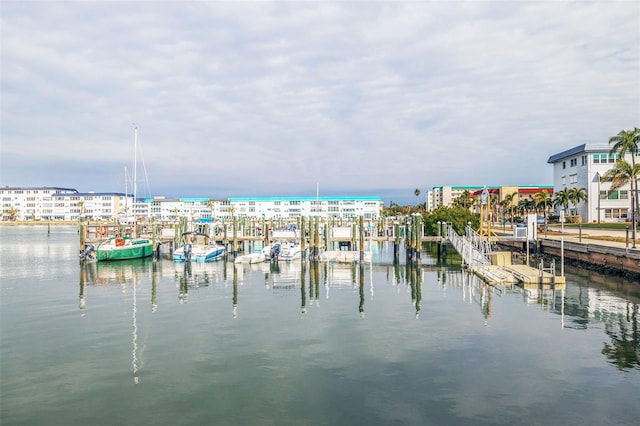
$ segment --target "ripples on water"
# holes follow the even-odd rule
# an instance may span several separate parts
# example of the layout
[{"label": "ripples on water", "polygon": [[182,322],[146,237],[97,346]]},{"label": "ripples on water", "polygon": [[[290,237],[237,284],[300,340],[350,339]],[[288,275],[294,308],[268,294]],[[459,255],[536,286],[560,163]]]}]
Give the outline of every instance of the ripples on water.
[{"label": "ripples on water", "polygon": [[49,237],[43,228],[0,228],[2,424],[243,424],[412,425],[439,424],[636,424],[640,414],[637,401],[640,390],[638,318],[639,283],[569,269],[566,291],[493,288],[462,271],[452,254],[445,265],[429,255],[431,248],[425,247],[422,267],[389,264],[390,247],[378,246],[374,266],[286,263],[236,266],[232,263],[177,264],[165,259],[79,265],[76,229],[53,227]]}]

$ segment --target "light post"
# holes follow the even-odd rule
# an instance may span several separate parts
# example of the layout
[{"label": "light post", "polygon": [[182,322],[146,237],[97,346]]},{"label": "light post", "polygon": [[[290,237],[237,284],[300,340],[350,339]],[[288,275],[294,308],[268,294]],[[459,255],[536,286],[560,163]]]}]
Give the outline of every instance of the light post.
[{"label": "light post", "polygon": [[600,189],[601,177],[599,173],[600,172],[596,172],[595,177],[597,181],[597,223],[600,224],[601,220],[600,218],[601,216],[600,212],[601,208],[601,202]]},{"label": "light post", "polygon": [[634,191],[631,192],[632,202],[632,232],[632,248],[635,249],[636,247],[636,242],[635,244],[636,236],[636,227],[635,206],[635,198]]},{"label": "light post", "polygon": [[565,277],[564,276],[564,230],[565,212],[564,208],[560,211],[561,233],[561,245],[560,249],[561,255],[561,276]]}]

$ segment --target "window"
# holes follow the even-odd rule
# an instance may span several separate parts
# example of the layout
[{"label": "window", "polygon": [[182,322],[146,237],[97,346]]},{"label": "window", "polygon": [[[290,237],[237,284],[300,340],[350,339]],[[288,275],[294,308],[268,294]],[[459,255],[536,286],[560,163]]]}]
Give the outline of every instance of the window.
[{"label": "window", "polygon": [[588,159],[587,155],[583,155],[581,158],[581,165],[583,166],[587,165],[587,157]]},{"label": "window", "polygon": [[562,164],[562,168],[565,169],[566,169],[566,161],[563,161]]},{"label": "window", "polygon": [[570,160],[570,166],[573,167],[577,166],[577,158],[575,158]]},{"label": "window", "polygon": [[567,177],[563,176],[561,178],[561,185],[564,186],[566,185],[566,178]]},{"label": "window", "polygon": [[600,199],[619,200],[617,199],[624,200],[628,200],[629,198],[629,191],[627,190],[619,190],[621,191],[615,190],[609,192],[600,190]]},{"label": "window", "polygon": [[572,184],[576,184],[577,182],[577,174],[573,174],[569,176],[569,183]]},{"label": "window", "polygon": [[605,218],[608,219],[613,219],[626,220],[628,216],[628,209],[623,208],[621,209],[605,209]]}]

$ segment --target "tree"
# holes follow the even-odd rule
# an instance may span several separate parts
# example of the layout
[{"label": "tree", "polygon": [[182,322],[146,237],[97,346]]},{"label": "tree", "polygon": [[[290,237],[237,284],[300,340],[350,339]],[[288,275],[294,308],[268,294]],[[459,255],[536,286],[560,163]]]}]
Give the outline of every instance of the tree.
[{"label": "tree", "polygon": [[426,232],[430,235],[436,235],[438,232],[438,222],[444,222],[449,223],[458,234],[464,234],[466,226],[471,223],[472,228],[477,229],[479,226],[479,215],[471,213],[468,209],[459,206],[455,207],[439,206],[437,209],[423,214]]},{"label": "tree", "polygon": [[452,204],[457,207],[462,207],[468,209],[473,205],[474,201],[471,196],[470,192],[467,190],[465,190],[454,200]]},{"label": "tree", "polygon": [[419,197],[421,193],[420,189],[416,188],[414,191],[414,194],[416,198],[416,208],[419,204]]},{"label": "tree", "polygon": [[543,191],[537,193],[533,195],[533,198],[537,208],[542,211],[546,222],[547,212],[549,208],[553,206],[553,201],[551,197],[547,191],[543,189]]},{"label": "tree", "polygon": [[603,180],[607,181],[610,180],[611,184],[609,192],[616,190],[621,187],[629,184],[631,188],[631,209],[632,235],[633,247],[635,248],[636,229],[635,210],[635,184],[640,177],[640,164],[633,165],[624,160],[618,160],[613,168],[607,171],[603,176]]},{"label": "tree", "polygon": [[518,202],[517,208],[520,215],[524,215],[528,214],[531,210],[535,211],[536,207],[536,206],[535,202],[531,199],[523,199]]},{"label": "tree", "polygon": [[[580,203],[581,201],[585,201],[585,203],[588,199],[588,196],[585,188],[581,188],[573,187],[569,189],[570,199],[570,200],[577,210]],[[576,210],[576,214],[579,214],[578,213]]]},{"label": "tree", "polygon": [[513,217],[514,207],[513,203],[515,198],[518,195],[515,191],[504,196],[503,200],[500,203],[501,206],[504,212],[509,214],[510,218],[511,226],[513,229]]},{"label": "tree", "polygon": [[[630,152],[631,156],[631,165],[634,169],[636,165],[635,158],[640,152],[640,129],[636,127],[632,130],[621,130],[617,135],[610,138],[608,143],[613,145],[610,151],[610,154],[619,154],[620,158],[624,160],[625,155]],[[635,206],[631,206],[637,211],[640,210],[639,206],[640,200],[638,200],[637,188],[637,178],[632,186],[631,191],[636,191],[634,195],[636,199]]]},{"label": "tree", "polygon": [[561,190],[554,193],[553,205],[562,207],[565,213],[568,213],[568,207],[571,201],[571,196],[569,188],[566,187]]}]

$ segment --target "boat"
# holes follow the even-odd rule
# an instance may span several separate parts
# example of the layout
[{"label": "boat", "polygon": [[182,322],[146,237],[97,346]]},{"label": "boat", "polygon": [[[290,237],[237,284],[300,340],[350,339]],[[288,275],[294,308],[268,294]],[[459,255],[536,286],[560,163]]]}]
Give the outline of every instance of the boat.
[{"label": "boat", "polygon": [[207,234],[195,231],[182,233],[181,238],[182,245],[175,250],[173,254],[173,260],[175,261],[190,262],[188,261],[205,262],[212,261],[220,259],[224,257],[226,250],[224,246],[212,241]]},{"label": "boat", "polygon": [[262,250],[262,252],[265,257],[265,262],[266,260],[273,261],[277,261],[280,253],[282,250],[282,246],[280,242],[275,242],[265,246]]},{"label": "boat", "polygon": [[154,250],[152,240],[144,238],[133,238],[128,236],[122,237],[113,236],[105,240],[100,241],[92,251],[92,247],[88,248],[89,252],[85,255],[85,259],[100,261],[109,261],[139,259],[152,256]]},{"label": "boat", "polygon": [[[153,241],[149,239],[137,237],[135,233],[136,229],[134,220],[130,228],[125,235],[117,236],[111,236],[98,242],[95,248],[92,244],[88,244],[80,254],[81,260],[110,261],[138,259],[152,256],[154,251]],[[137,157],[138,131],[137,126],[134,129],[134,156],[133,201],[137,200],[136,167]],[[125,203],[127,197],[125,195]]]},{"label": "boat", "polygon": [[293,242],[288,242],[281,245],[282,249],[278,257],[279,260],[289,261],[299,259],[301,259],[302,253],[300,244]]}]

